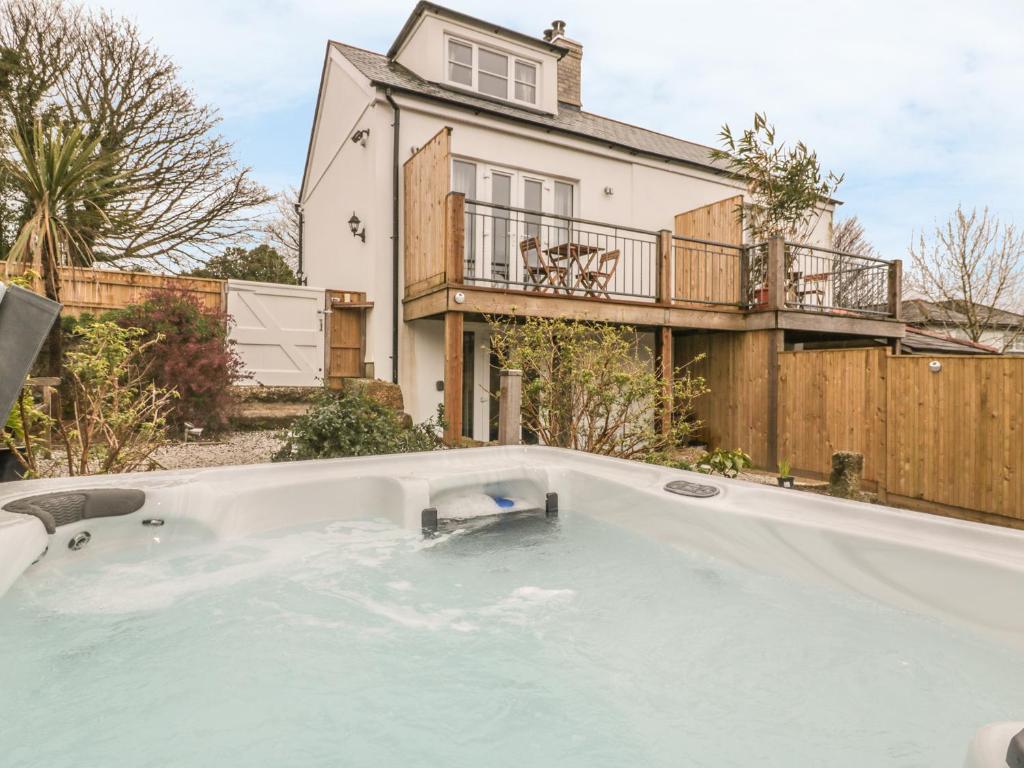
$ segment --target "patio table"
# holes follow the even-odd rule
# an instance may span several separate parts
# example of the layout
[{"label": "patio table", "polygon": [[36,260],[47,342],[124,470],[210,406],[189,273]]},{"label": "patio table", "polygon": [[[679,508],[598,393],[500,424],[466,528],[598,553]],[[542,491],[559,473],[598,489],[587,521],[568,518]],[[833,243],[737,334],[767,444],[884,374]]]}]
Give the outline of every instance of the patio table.
[{"label": "patio table", "polygon": [[571,292],[579,288],[579,281],[581,276],[590,266],[596,254],[602,251],[599,247],[587,244],[571,242],[565,242],[546,249],[545,253],[549,255],[555,263],[564,261],[569,269],[566,281],[566,290]]}]

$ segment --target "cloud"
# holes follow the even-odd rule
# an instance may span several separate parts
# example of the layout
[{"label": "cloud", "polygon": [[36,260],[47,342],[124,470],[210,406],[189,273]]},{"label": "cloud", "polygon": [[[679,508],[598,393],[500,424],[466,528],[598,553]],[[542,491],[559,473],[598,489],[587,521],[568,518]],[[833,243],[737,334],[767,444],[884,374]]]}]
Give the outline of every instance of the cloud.
[{"label": "cloud", "polygon": [[[834,0],[827,4],[801,0],[741,0],[732,4],[632,2],[627,5],[569,0],[553,5],[535,0],[504,5],[468,0],[454,4],[459,10],[529,33],[540,33],[556,14],[568,22],[568,34],[584,44],[584,102],[587,109],[703,143],[714,143],[720,124],[747,125],[754,110],[766,110],[782,136],[802,139],[817,150],[825,166],[847,174],[842,215],[860,214],[877,245],[889,257],[901,257],[912,232],[949,212],[956,204],[989,205],[1002,216],[1024,222],[1024,154],[1018,149],[1020,125],[1024,125],[1024,45],[1024,3],[1014,0],[962,3],[909,0]],[[243,142],[259,148],[249,161],[260,174],[279,179],[299,175],[326,41],[329,37],[384,52],[414,6],[413,0],[359,3],[348,0],[183,0],[178,3],[106,1],[102,5],[135,18],[141,29],[181,65],[184,76],[202,98],[222,108],[226,128],[259,132],[262,120],[289,149],[276,160],[268,138]]]}]

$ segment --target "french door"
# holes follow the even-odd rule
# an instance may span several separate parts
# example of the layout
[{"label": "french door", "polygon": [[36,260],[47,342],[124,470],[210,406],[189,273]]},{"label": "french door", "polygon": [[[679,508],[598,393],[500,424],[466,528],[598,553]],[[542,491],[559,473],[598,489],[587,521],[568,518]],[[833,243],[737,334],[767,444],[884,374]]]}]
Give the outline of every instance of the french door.
[{"label": "french door", "polygon": [[[527,238],[537,237],[544,246],[570,240],[570,226],[567,221],[549,216],[554,214],[568,218],[575,215],[575,189],[572,183],[553,179],[508,168],[454,158],[452,169],[452,189],[465,195],[467,199],[480,201],[480,205],[467,203],[465,228],[464,267],[466,279],[502,284],[522,282],[522,265],[518,264],[520,257],[520,242]],[[506,210],[510,207],[524,209],[526,213]],[[531,260],[536,261],[535,251],[530,253]]]}]

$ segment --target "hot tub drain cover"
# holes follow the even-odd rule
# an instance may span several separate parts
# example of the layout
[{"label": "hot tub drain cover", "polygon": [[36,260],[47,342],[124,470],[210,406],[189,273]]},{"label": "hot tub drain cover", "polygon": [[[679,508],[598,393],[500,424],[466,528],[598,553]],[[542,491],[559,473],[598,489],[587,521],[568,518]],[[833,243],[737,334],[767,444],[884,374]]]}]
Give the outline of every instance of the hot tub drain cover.
[{"label": "hot tub drain cover", "polygon": [[698,498],[709,498],[717,495],[721,492],[717,487],[709,485],[700,484],[683,480],[676,480],[668,483],[664,486],[664,490],[679,495]]}]

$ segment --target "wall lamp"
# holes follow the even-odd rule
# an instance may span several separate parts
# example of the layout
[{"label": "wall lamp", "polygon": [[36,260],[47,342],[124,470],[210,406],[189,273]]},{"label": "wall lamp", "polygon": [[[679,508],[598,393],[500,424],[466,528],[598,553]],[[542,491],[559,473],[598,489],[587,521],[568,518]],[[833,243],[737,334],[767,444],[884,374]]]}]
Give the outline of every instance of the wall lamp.
[{"label": "wall lamp", "polygon": [[357,216],[354,211],[348,222],[349,227],[354,237],[361,239],[365,244],[366,238],[366,230],[364,225],[361,231],[360,228],[361,221]]},{"label": "wall lamp", "polygon": [[351,141],[365,147],[367,144],[368,137],[370,133],[370,129],[360,129],[351,136]]}]

